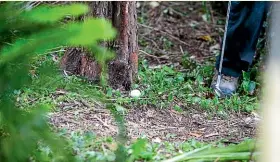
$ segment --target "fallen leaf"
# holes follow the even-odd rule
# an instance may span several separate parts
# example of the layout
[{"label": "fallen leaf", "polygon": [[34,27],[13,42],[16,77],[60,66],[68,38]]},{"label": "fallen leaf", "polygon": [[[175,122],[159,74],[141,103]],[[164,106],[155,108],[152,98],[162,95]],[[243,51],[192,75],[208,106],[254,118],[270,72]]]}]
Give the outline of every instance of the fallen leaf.
[{"label": "fallen leaf", "polygon": [[199,134],[190,132],[189,135],[197,137],[197,138],[202,136],[202,134]]},{"label": "fallen leaf", "polygon": [[245,123],[248,124],[253,120],[249,117],[248,116],[245,120]]},{"label": "fallen leaf", "polygon": [[199,37],[199,39],[209,42],[213,41],[212,40],[211,36],[209,35],[206,35]]},{"label": "fallen leaf", "polygon": [[188,24],[192,27],[195,27],[200,24],[196,21],[192,21]]},{"label": "fallen leaf", "polygon": [[207,16],[208,15],[204,14],[202,16],[203,21],[207,22],[208,20]]},{"label": "fallen leaf", "polygon": [[218,43],[214,45],[209,48],[209,51],[212,53],[217,53],[215,52],[220,50],[220,43],[219,45]]},{"label": "fallen leaf", "polygon": [[141,5],[138,1],[136,4],[137,9],[138,8],[142,6]]},{"label": "fallen leaf", "polygon": [[197,57],[193,55],[189,57],[191,58],[189,59],[195,59]]},{"label": "fallen leaf", "polygon": [[207,128],[202,128],[198,130],[203,131]]},{"label": "fallen leaf", "polygon": [[156,137],[156,138],[152,140],[153,142],[157,143],[161,143],[161,139],[158,137]]},{"label": "fallen leaf", "polygon": [[155,8],[159,6],[159,3],[155,1],[153,1],[148,4],[153,8]]}]

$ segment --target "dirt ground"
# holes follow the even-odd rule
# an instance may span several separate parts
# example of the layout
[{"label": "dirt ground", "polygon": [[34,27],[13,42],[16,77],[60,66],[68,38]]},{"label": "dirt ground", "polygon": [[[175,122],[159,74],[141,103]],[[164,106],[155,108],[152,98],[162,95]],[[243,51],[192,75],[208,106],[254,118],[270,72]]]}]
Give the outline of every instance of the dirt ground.
[{"label": "dirt ground", "polygon": [[[138,6],[138,16],[143,18],[143,22],[139,22],[139,31],[140,57],[146,58],[150,64],[166,64],[170,63],[174,64],[179,63],[184,53],[189,53],[191,57],[201,62],[215,57],[215,53],[219,48],[221,37],[219,33],[223,32],[223,25],[216,25],[215,21],[224,20],[224,12],[215,12],[211,9],[211,18],[208,23],[202,19],[203,11],[202,2],[162,2],[157,6],[148,2],[141,2]],[[152,107],[140,107],[136,108],[130,108],[126,116],[128,138],[133,139],[143,135],[154,141],[184,141],[193,138],[202,141],[211,141],[225,139],[233,143],[238,142],[247,137],[253,137],[256,133],[256,116],[251,114],[239,113],[231,113],[226,118],[218,114],[209,115],[195,107],[184,107],[184,113],[179,113],[171,109],[155,109]],[[93,103],[85,103],[78,101],[74,101],[71,103],[63,103],[59,104],[59,111],[52,114],[51,123],[60,128],[64,128],[69,131],[78,130],[85,130],[94,131],[97,135],[104,136],[115,136],[119,130],[109,111]],[[150,52],[143,52],[149,50]]]},{"label": "dirt ground", "polygon": [[[143,56],[147,59],[156,63],[164,63],[167,61],[172,61],[173,63],[180,62],[183,54],[187,53],[198,61],[205,61],[205,59],[213,58],[214,52],[220,48],[221,37],[220,35],[224,30],[224,25],[218,25],[213,22],[221,21],[225,21],[225,17],[220,9],[220,12],[214,12],[209,5],[205,6],[211,11],[210,15],[212,15],[208,23],[202,19],[204,14],[203,9],[202,2],[161,2],[159,6],[154,8],[150,6],[148,2],[142,3],[138,10],[138,15],[142,17],[146,17],[146,21],[145,24],[140,22],[138,23],[139,27],[139,37],[141,50],[139,56]],[[154,56],[142,52],[143,49],[150,50]],[[170,40],[173,44],[168,44]],[[145,43],[141,43],[141,41],[145,41]]]},{"label": "dirt ground", "polygon": [[[194,108],[184,111],[184,113],[179,113],[171,109],[155,109],[151,107],[142,107],[140,108],[136,108],[130,109],[126,115],[127,134],[130,140],[135,139],[144,135],[153,141],[177,141],[175,142],[185,141],[192,138],[206,142],[215,141],[223,139],[231,143],[236,143],[243,140],[248,137],[253,137],[256,131],[257,117],[253,115],[233,113],[226,117],[222,117],[216,113],[210,116],[205,112],[199,111]],[[73,103],[60,103],[60,111],[51,114],[51,123],[57,127],[69,131],[93,131],[99,136],[105,137],[108,136],[116,136],[118,132],[118,128],[115,121],[109,111],[100,106],[92,104],[76,101],[71,102]]]}]

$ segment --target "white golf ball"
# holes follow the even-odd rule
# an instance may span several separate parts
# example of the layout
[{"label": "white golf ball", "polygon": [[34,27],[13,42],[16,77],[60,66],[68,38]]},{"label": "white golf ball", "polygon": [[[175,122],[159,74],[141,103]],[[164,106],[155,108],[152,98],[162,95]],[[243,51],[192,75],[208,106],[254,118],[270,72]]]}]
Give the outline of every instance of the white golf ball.
[{"label": "white golf ball", "polygon": [[130,93],[130,96],[135,98],[140,97],[141,93],[139,90],[135,89],[136,90],[132,90]]}]

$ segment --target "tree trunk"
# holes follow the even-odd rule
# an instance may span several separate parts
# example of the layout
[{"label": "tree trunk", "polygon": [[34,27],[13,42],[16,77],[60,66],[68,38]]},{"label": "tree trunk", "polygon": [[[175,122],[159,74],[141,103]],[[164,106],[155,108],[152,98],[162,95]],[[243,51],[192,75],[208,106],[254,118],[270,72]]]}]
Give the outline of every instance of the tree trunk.
[{"label": "tree trunk", "polygon": [[[96,1],[88,3],[92,11],[89,16],[100,17],[104,17],[111,20],[113,25],[118,31],[118,35],[116,39],[113,43],[106,42],[101,45],[106,47],[111,48],[115,51],[116,55],[115,59],[109,62],[108,67],[108,72],[109,76],[108,81],[111,86],[116,89],[129,90],[131,86],[134,76],[136,76],[138,67],[138,62],[137,25],[136,2],[115,2]],[[101,66],[83,50],[78,48],[71,48],[66,51],[61,61],[61,68],[68,73],[82,76],[87,78],[92,81],[99,81],[102,70]]]}]

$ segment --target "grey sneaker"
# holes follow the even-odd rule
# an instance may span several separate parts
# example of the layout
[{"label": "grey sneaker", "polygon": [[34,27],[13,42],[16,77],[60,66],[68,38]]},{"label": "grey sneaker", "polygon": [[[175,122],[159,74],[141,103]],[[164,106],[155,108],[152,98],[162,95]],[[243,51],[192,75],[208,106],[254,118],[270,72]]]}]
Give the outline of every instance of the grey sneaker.
[{"label": "grey sneaker", "polygon": [[227,97],[229,97],[236,92],[238,85],[238,77],[234,77],[228,76],[222,74],[222,75],[219,87],[216,86],[218,77],[218,72],[219,71],[215,70],[215,74],[212,80],[211,86],[214,90],[217,95],[222,98]]}]

